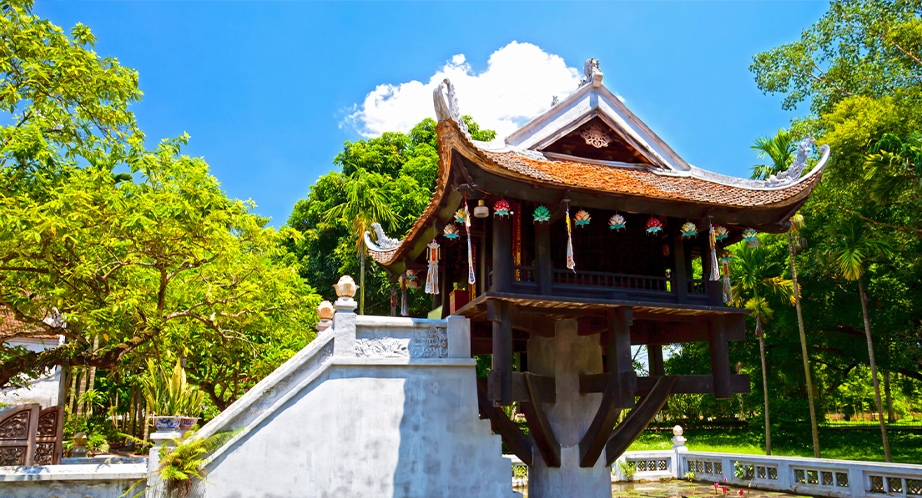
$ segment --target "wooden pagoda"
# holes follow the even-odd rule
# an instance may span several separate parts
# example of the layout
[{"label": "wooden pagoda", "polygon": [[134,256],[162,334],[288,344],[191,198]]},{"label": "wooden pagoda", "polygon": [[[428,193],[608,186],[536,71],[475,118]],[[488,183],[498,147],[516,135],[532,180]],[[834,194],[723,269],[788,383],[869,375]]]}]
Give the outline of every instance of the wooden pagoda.
[{"label": "wooden pagoda", "polygon": [[[592,350],[602,357],[599,371],[581,367],[578,372],[578,395],[595,394],[596,407],[579,439],[579,466],[592,467],[601,461],[610,465],[642,431],[672,393],[711,393],[719,399],[750,390],[748,376],[731,373],[727,341],[744,339],[744,310],[726,306],[726,275],[717,268],[723,248],[745,237],[755,244],[755,232],[783,233],[820,178],[830,151],[823,145],[817,164],[804,175],[813,140],[803,142],[793,168],[765,181],[740,179],[712,173],[688,164],[603,85],[597,61],[589,60],[585,69],[586,77],[577,91],[500,142],[472,142],[461,120],[451,83],[447,80],[435,91],[439,162],[438,180],[431,203],[402,241],[365,234],[371,256],[396,279],[408,271],[424,276],[434,258],[439,290],[433,300],[442,317],[452,313],[470,318],[473,355],[492,354],[492,372],[481,383],[480,415],[489,418],[510,449],[531,466],[539,457],[545,467],[561,467],[561,445],[546,412],[561,396],[560,380],[532,369],[530,340],[554,337],[560,321],[571,321],[579,337],[593,337]],[[663,365],[662,345],[708,341],[712,371],[710,375],[666,376]],[[649,355],[649,375],[638,377],[632,365],[631,345],[645,345]],[[520,402],[531,433],[526,437],[499,407]],[[621,409],[633,410],[616,426]],[[441,254],[433,254],[431,241],[439,243]]]}]

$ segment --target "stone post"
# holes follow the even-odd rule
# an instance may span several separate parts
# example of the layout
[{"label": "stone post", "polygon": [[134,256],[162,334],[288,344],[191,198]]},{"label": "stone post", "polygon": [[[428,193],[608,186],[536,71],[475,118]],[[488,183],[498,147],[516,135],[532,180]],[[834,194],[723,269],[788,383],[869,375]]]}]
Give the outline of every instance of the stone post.
[{"label": "stone post", "polygon": [[674,477],[679,478],[684,478],[684,470],[680,454],[689,450],[685,445],[687,439],[683,435],[683,428],[677,424],[673,429],[673,435],[672,441],[673,445],[672,449],[674,453],[673,466],[672,465]]},{"label": "stone post", "polygon": [[159,430],[150,435],[150,437],[154,444],[150,450],[148,461],[148,489],[146,496],[154,497],[161,496],[165,496],[165,490],[159,475],[160,462],[160,452],[162,447],[167,447],[171,448],[176,446],[174,442],[182,437],[183,433],[177,430]]},{"label": "stone post", "polygon": [[470,320],[464,317],[452,315],[447,317],[448,358],[471,358]]},{"label": "stone post", "polygon": [[338,298],[333,305],[336,311],[333,317],[334,350],[333,357],[355,357],[356,327],[356,318],[355,309],[358,303],[353,299],[358,287],[350,276],[342,276],[339,281],[334,287],[337,293]]},{"label": "stone post", "polygon": [[580,440],[587,431],[601,402],[602,394],[579,394],[579,374],[594,374],[603,372],[602,353],[598,334],[590,336],[578,336],[576,320],[557,320],[554,338],[534,336],[528,341],[528,368],[534,374],[554,377],[556,386],[556,403],[544,405],[548,420],[560,445],[561,466],[557,468],[547,467],[540,454],[535,450],[534,464],[529,471],[529,498],[611,498],[611,481],[610,468],[606,465],[604,452],[592,468],[580,467]]}]

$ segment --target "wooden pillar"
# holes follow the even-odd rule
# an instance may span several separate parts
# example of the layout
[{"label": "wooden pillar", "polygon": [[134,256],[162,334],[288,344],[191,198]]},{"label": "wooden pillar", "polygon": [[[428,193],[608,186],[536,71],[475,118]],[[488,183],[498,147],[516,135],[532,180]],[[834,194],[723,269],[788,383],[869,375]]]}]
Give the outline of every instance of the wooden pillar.
[{"label": "wooden pillar", "polygon": [[492,368],[489,374],[488,393],[488,398],[493,402],[494,406],[508,406],[512,404],[513,345],[512,335],[511,304],[505,301],[492,299],[487,301],[488,319],[492,321]]},{"label": "wooden pillar", "polygon": [[535,244],[538,263],[537,273],[539,288],[540,295],[549,295],[552,293],[553,271],[550,246],[550,228],[549,223],[541,223],[535,225]]},{"label": "wooden pillar", "polygon": [[616,408],[634,408],[634,393],[637,388],[636,374],[633,369],[631,350],[630,327],[633,321],[632,308],[626,307],[621,307],[608,311],[608,322],[610,335],[607,354],[608,358],[607,367],[610,374],[610,382],[614,383],[616,396],[615,403]]},{"label": "wooden pillar", "polygon": [[686,261],[684,247],[684,241],[681,234],[673,238],[673,244],[674,270],[673,274],[675,286],[674,292],[676,293],[678,303],[688,303],[688,269],[685,265]]},{"label": "wooden pillar", "polygon": [[665,375],[663,353],[662,345],[658,344],[648,344],[647,346],[649,369],[649,374],[652,376],[660,376]]},{"label": "wooden pillar", "polygon": [[492,220],[492,249],[493,271],[493,290],[497,292],[507,292],[511,291],[513,276],[513,266],[511,221],[508,217],[496,216]]},{"label": "wooden pillar", "polygon": [[724,317],[721,315],[716,315],[711,317],[708,329],[709,331],[709,342],[712,374],[714,382],[714,394],[717,399],[727,399],[731,397],[730,370],[728,345],[724,323]]}]

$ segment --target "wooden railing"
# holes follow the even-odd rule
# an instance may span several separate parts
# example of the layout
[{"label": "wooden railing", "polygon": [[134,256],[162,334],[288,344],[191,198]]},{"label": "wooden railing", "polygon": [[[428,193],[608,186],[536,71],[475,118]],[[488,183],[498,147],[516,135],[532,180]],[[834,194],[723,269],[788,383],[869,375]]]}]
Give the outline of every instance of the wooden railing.
[{"label": "wooden railing", "polygon": [[661,293],[670,293],[669,278],[664,277],[585,271],[576,271],[555,269],[553,283],[555,287],[608,288],[626,289]]}]

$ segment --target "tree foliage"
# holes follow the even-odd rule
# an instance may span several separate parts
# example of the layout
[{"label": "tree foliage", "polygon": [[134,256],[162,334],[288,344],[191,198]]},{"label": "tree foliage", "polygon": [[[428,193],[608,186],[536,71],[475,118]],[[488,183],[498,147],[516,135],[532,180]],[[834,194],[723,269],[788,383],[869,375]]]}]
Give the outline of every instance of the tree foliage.
[{"label": "tree foliage", "polygon": [[66,339],[62,346],[39,352],[0,346],[0,387],[19,383],[57,365],[80,365],[130,373],[140,371],[143,358],[152,357],[170,364],[185,356],[191,380],[200,386],[220,409],[311,339],[312,309],[317,299],[296,272],[285,243],[299,236],[294,230],[265,228],[266,220],[251,213],[253,203],[228,198],[203,159],[181,154],[188,136],[165,140],[149,151],[129,106],[141,98],[136,72],[92,51],[93,36],[88,28],[78,24],[68,37],[59,27],[30,14],[31,1],[7,1],[0,4],[0,105],[5,114],[0,136],[0,310],[7,316],[2,339],[59,333]]}]

